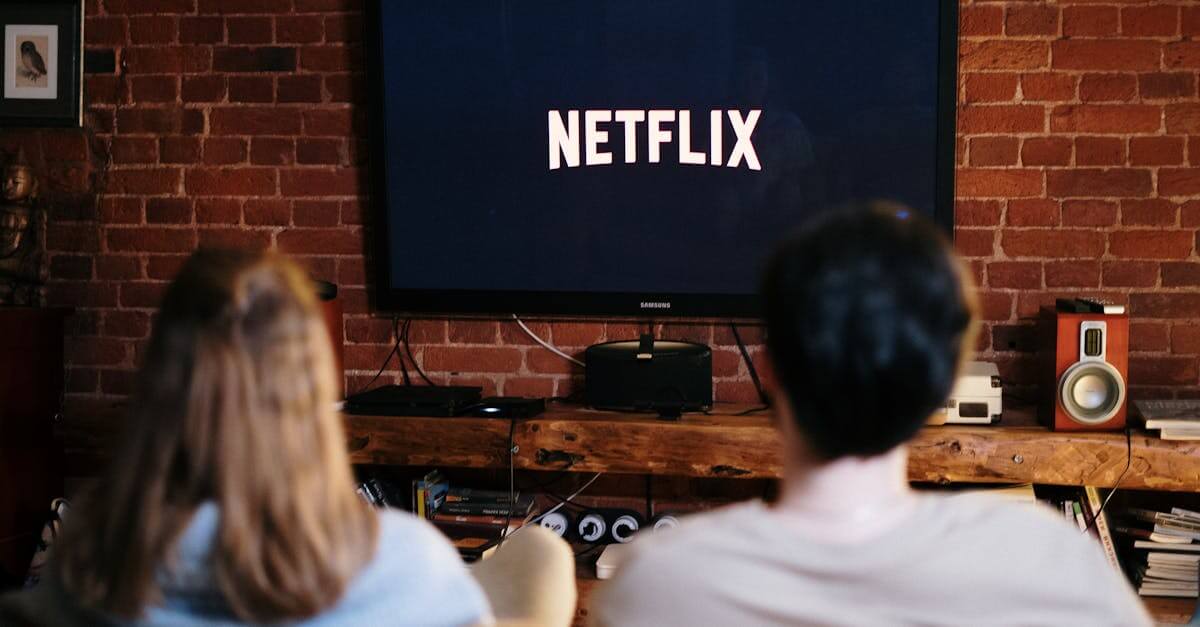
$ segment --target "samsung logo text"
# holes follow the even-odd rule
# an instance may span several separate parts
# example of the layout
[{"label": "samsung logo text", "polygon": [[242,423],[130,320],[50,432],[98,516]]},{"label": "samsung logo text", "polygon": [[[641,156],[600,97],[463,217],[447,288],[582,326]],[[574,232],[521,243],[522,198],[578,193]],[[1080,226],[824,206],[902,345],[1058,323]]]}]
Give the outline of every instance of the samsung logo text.
[{"label": "samsung logo text", "polygon": [[640,303],[640,309],[671,309],[671,302],[664,302],[644,301]]}]

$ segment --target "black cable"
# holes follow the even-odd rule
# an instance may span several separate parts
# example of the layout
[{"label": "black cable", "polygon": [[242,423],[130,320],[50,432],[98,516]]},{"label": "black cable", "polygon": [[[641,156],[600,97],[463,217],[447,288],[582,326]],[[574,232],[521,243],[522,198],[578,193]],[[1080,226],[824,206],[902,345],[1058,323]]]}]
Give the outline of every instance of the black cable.
[{"label": "black cable", "polygon": [[[385,370],[393,355],[397,355],[400,346],[399,337],[397,334],[395,343],[377,372],[371,380],[356,391],[351,396],[360,394],[368,390],[379,378]],[[393,316],[393,330],[397,323],[397,318]]]},{"label": "black cable", "polygon": [[543,482],[534,481],[535,488],[540,491],[548,489],[552,485],[573,474],[570,471],[574,464],[574,459],[568,459],[566,466],[556,472],[556,476],[552,477],[549,481]]},{"label": "black cable", "polygon": [[1127,444],[1127,462],[1123,471],[1118,477],[1106,498],[1105,498],[1096,512],[1094,512],[1091,520],[1085,527],[1084,533],[1088,533],[1096,523],[1112,498],[1124,478],[1131,468],[1132,460],[1131,430],[1128,426],[1125,430]]},{"label": "black cable", "polygon": [[436,387],[438,385],[430,379],[423,370],[420,365],[415,359],[412,352],[409,340],[409,330],[411,326],[412,319],[406,319],[404,328],[402,341],[405,352],[417,373],[426,384],[432,387]]},{"label": "black cable", "polygon": [[[401,331],[397,322],[397,318],[393,317],[393,330],[396,340],[395,348],[403,377],[404,387],[411,387],[411,382],[406,364],[402,354],[399,354],[399,349],[401,345]],[[405,333],[407,328],[407,320],[405,325]]]},{"label": "black cable", "polygon": [[592,508],[572,502],[565,497],[558,493],[544,490],[543,489],[540,493],[553,499],[564,506],[580,510],[581,511],[586,511],[592,509]]},{"label": "black cable", "polygon": [[749,374],[762,404],[768,407],[772,404],[762,385],[755,366],[740,336],[738,329],[734,323],[730,323],[730,328],[742,357],[747,366]]},{"label": "black cable", "polygon": [[574,557],[577,558],[581,557],[589,553],[594,551],[598,548],[607,546],[607,543],[593,543],[585,548],[574,553]]},{"label": "black cable", "polygon": [[746,416],[757,412],[769,410],[772,407],[769,405],[763,405],[754,407],[732,414],[734,416]]},{"label": "black cable", "polygon": [[508,438],[509,497],[505,520],[497,546],[497,550],[502,546],[508,534],[512,516],[512,510],[516,506],[515,491],[515,482],[514,457],[516,450],[514,439],[515,432],[516,418],[510,419],[510,428]]}]

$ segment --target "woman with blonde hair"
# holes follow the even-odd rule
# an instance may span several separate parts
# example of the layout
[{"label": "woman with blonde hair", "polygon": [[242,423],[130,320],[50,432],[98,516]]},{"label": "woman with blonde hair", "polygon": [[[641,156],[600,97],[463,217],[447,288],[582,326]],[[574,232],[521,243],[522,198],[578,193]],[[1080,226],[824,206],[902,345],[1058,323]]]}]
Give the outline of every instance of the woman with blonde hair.
[{"label": "woman with blonde hair", "polygon": [[43,624],[174,624],[280,623],[318,625],[461,625],[493,622],[488,600],[446,539],[427,523],[405,513],[372,511],[355,495],[342,427],[335,406],[337,388],[329,342],[309,279],[293,264],[271,253],[202,251],[191,256],[167,291],[145,357],[131,411],[131,431],[106,478],[71,518],[52,559],[50,576],[17,604],[27,620]]}]

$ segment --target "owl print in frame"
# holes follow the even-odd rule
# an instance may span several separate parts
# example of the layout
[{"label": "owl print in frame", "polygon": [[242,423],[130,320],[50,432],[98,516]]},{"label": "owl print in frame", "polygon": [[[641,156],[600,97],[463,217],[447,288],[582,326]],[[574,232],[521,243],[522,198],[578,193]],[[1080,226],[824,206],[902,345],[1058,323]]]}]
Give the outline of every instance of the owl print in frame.
[{"label": "owl print in frame", "polygon": [[2,33],[0,56],[0,78],[4,86],[0,91],[0,126],[80,126],[82,111],[82,74],[83,8],[81,0],[36,0],[28,2],[0,2],[0,26]]}]

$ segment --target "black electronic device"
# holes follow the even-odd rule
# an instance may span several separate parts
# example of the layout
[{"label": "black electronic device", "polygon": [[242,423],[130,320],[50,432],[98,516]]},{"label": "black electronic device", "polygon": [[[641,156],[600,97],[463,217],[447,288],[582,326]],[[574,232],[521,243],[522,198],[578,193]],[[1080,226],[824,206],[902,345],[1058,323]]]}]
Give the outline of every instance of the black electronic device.
[{"label": "black electronic device", "polygon": [[677,418],[683,411],[701,411],[711,408],[713,400],[712,387],[712,350],[706,345],[682,341],[656,340],[647,334],[639,340],[617,341],[593,345],[585,350],[585,397],[588,405],[598,409],[629,411],[656,411],[664,418]]},{"label": "black electronic device", "polygon": [[508,397],[488,397],[466,410],[470,415],[483,417],[506,418],[530,418],[545,412],[545,400],[538,398]]},{"label": "black electronic device", "polygon": [[387,385],[347,397],[344,410],[349,414],[364,415],[411,416],[449,417],[458,415],[480,402],[482,395],[482,388],[474,386],[412,386]]},{"label": "black electronic device", "polygon": [[724,317],[759,316],[757,286],[765,257],[782,234],[825,208],[864,198],[894,199],[939,222],[949,234],[953,229],[959,0],[783,2],[628,0],[549,2],[541,0],[478,0],[471,2],[387,1],[365,2],[364,86],[370,93],[371,230],[374,237],[374,307],[384,311],[456,313]]}]

